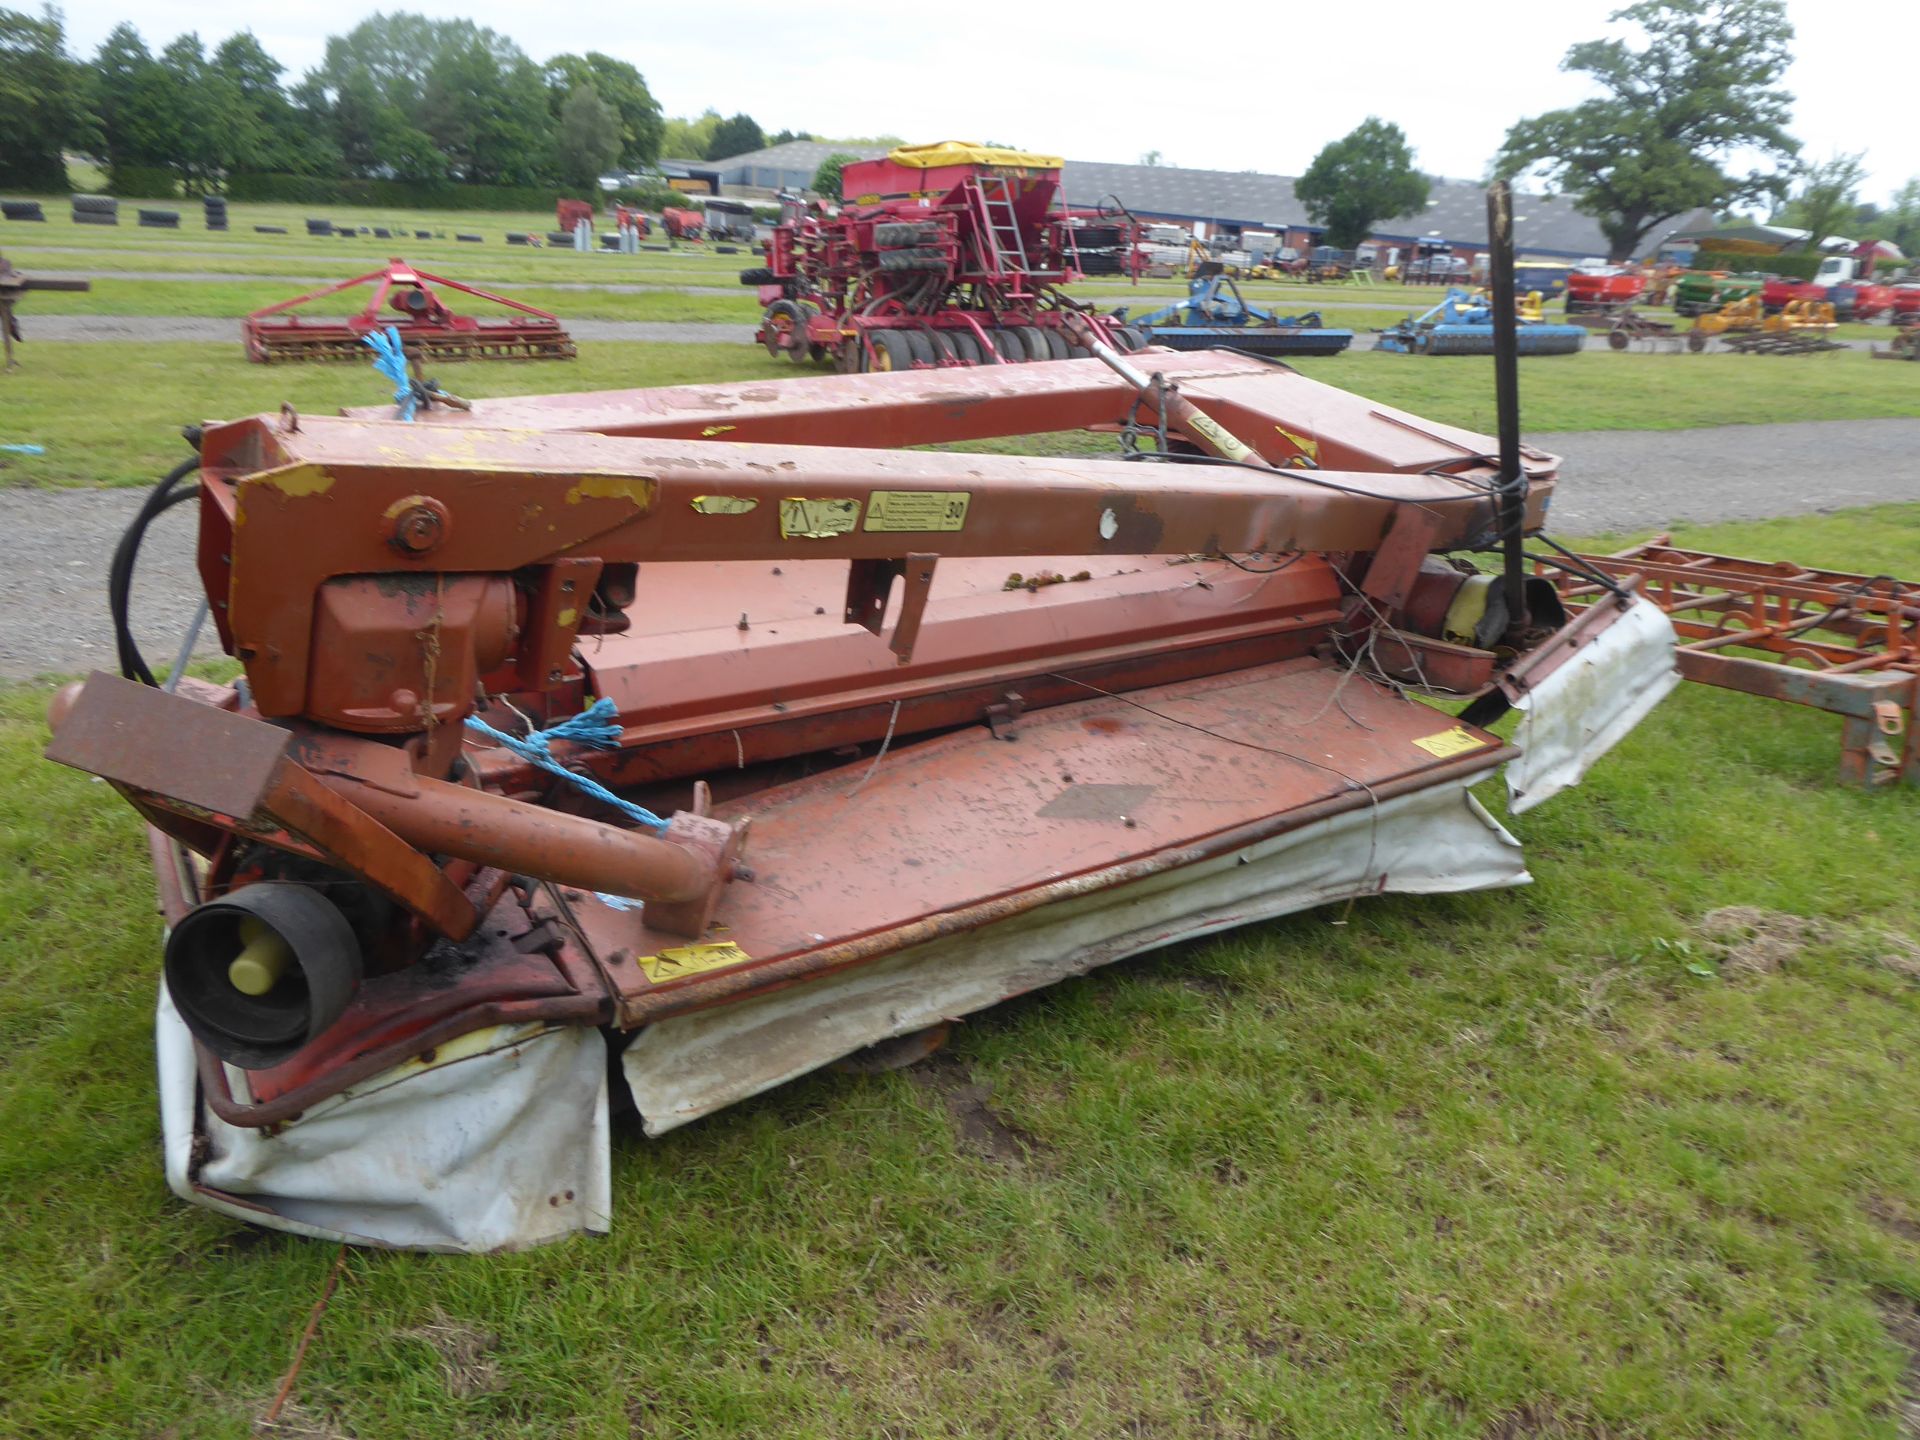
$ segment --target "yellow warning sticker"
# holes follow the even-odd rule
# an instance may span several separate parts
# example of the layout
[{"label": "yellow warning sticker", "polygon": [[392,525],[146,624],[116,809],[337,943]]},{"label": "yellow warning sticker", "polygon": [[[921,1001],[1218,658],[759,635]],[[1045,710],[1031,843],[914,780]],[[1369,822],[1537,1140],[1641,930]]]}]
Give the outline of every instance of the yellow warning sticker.
[{"label": "yellow warning sticker", "polygon": [[1206,415],[1196,412],[1184,420],[1186,425],[1211,443],[1216,450],[1226,458],[1244,462],[1253,461],[1258,458],[1245,444]]},{"label": "yellow warning sticker", "polygon": [[870,494],[863,529],[869,532],[958,532],[964,529],[970,503],[970,492],[875,491]]},{"label": "yellow warning sticker", "polygon": [[1490,743],[1487,739],[1474,735],[1462,726],[1455,727],[1411,742],[1438,758],[1449,758],[1481,748]]},{"label": "yellow warning sticker", "polygon": [[758,500],[751,497],[727,496],[722,495],[708,496],[696,496],[689,504],[698,513],[709,515],[732,515],[749,513],[757,507]]},{"label": "yellow warning sticker", "polygon": [[780,526],[782,538],[807,538],[826,539],[853,532],[861,514],[861,502],[855,498],[810,498],[788,497],[781,500]]},{"label": "yellow warning sticker", "polygon": [[655,955],[640,957],[638,962],[649,981],[656,984],[745,962],[752,958],[734,942],[719,942],[666,949]]},{"label": "yellow warning sticker", "polygon": [[710,438],[732,431],[739,428],[732,424],[712,424],[702,428],[700,433],[703,437]]}]

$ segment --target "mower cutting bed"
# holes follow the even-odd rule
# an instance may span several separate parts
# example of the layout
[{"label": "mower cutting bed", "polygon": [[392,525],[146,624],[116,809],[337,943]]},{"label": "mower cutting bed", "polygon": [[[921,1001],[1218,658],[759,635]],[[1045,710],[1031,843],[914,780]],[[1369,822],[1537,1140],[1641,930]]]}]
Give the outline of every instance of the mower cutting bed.
[{"label": "mower cutting bed", "polygon": [[[168,1178],[179,1195],[264,1225],[363,1243],[463,1250],[522,1246],[611,1223],[609,1070],[654,1136],[866,1047],[905,1036],[933,1044],[947,1021],[1123,957],[1338,899],[1524,884],[1519,846],[1468,791],[1507,765],[1520,811],[1577,778],[1675,682],[1668,622],[1620,583],[1569,621],[1547,582],[1443,561],[1541,528],[1558,473],[1554,457],[1521,448],[1503,473],[1492,438],[1419,419],[1242,354],[1117,352],[1086,330],[1095,358],[1040,366],[862,375],[478,402],[471,413],[246,419],[207,429],[198,456],[201,576],[245,685],[156,688],[123,623],[124,678],[100,674],[56,697],[50,757],[105,777],[148,821],[168,934],[158,1027]],[[1026,456],[906,448],[1072,428],[1114,434],[1107,454]],[[1526,709],[1517,747],[1484,728],[1511,704]]]}]

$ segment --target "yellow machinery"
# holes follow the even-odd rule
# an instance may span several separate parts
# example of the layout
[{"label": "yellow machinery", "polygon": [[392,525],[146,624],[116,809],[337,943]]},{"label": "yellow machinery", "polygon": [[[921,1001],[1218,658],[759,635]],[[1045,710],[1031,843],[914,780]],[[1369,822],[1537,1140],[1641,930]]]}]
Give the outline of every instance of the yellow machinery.
[{"label": "yellow machinery", "polygon": [[1816,330],[1830,333],[1837,325],[1835,307],[1829,302],[1806,300],[1794,300],[1788,302],[1778,314],[1767,316],[1760,328],[1771,333],[1778,333]]}]

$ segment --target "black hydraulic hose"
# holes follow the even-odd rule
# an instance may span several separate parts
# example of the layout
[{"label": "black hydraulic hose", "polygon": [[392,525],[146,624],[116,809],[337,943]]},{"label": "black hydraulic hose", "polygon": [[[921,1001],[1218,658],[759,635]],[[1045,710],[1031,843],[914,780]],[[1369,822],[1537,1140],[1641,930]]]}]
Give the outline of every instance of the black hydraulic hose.
[{"label": "black hydraulic hose", "polygon": [[176,491],[178,483],[199,468],[197,455],[182,462],[166,474],[154,487],[120,538],[109,566],[108,598],[120,671],[125,678],[155,687],[159,683],[140,652],[129,625],[129,603],[134,569],[146,529],[159,514],[176,505],[196,498],[199,486]]}]

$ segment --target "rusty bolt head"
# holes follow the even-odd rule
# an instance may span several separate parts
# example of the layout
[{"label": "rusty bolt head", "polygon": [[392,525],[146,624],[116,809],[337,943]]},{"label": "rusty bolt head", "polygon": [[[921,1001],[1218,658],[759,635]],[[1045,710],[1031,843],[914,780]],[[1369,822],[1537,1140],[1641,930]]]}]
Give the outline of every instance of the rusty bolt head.
[{"label": "rusty bolt head", "polygon": [[445,539],[451,528],[450,516],[445,505],[432,497],[412,496],[396,502],[386,513],[388,542],[397,550],[410,555],[423,555],[437,548]]}]

